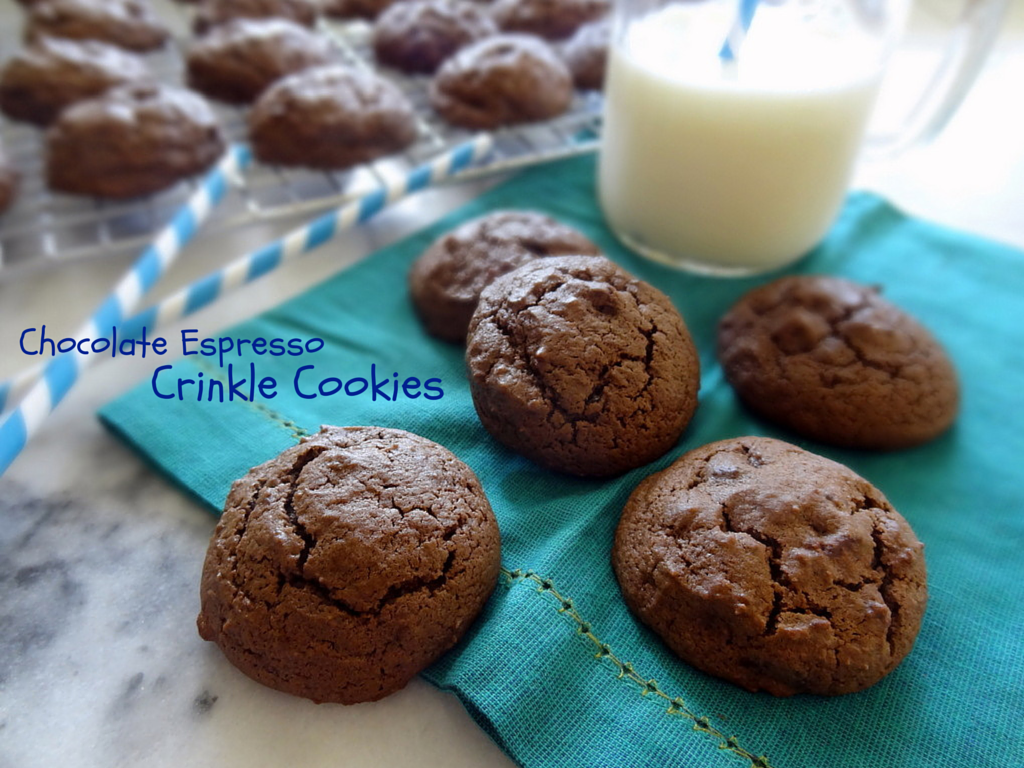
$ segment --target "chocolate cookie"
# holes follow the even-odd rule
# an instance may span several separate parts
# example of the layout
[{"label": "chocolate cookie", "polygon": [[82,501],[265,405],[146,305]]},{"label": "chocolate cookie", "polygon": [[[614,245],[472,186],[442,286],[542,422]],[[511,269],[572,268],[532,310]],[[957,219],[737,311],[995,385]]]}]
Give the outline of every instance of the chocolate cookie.
[{"label": "chocolate cookie", "polygon": [[600,255],[600,248],[576,230],[540,213],[528,211],[498,211],[463,224],[455,230],[440,237],[416,260],[410,273],[410,285],[413,302],[422,321],[431,335],[456,343],[464,343],[471,318],[483,289],[495,279],[534,259],[549,256],[574,255]]},{"label": "chocolate cookie", "polygon": [[346,19],[354,19],[359,18],[373,20],[387,8],[396,3],[405,0],[324,0],[322,8],[325,15],[335,18]]},{"label": "chocolate cookie", "polygon": [[58,191],[112,198],[127,198],[155,192],[206,169],[223,154],[225,145],[216,117],[205,100],[194,92],[170,86],[138,84],[118,87],[97,98],[79,102],[62,112],[47,134],[46,174],[49,186]]},{"label": "chocolate cookie", "polygon": [[614,540],[612,564],[628,607],[684,660],[701,670],[751,690],[786,696],[801,693],[836,695],[867,689],[895,668],[912,648],[928,600],[923,547],[906,521],[874,486],[844,466],[771,438],[743,437],[708,444],[687,453],[663,471],[649,477],[636,488],[626,504]]},{"label": "chocolate cookie", "polygon": [[121,48],[96,41],[77,41],[59,38],[43,37],[11,57],[0,73],[0,108],[9,118],[44,126],[50,124],[64,108],[75,102],[99,95],[114,86],[143,79],[150,73],[142,58]]},{"label": "chocolate cookie", "polygon": [[951,425],[958,411],[958,381],[952,363],[937,340],[913,318],[880,297],[877,289],[838,278],[819,276],[785,277],[746,294],[721,321],[718,334],[718,354],[727,378],[744,404],[757,414],[809,438],[844,447],[890,450],[915,445],[936,437]]},{"label": "chocolate cookie", "polygon": [[552,118],[566,111],[571,104],[573,95],[572,77],[565,65],[544,41],[527,35],[502,34],[484,39],[462,49],[442,64],[430,86],[431,105],[445,120],[455,125],[475,129],[485,129]]},{"label": "chocolate cookie", "polygon": [[233,485],[208,549],[201,582],[200,636],[217,644],[231,663],[261,684],[319,702],[355,703],[379,699],[396,691],[455,644],[477,616],[495,586],[500,566],[500,543],[497,523],[477,478],[468,467],[442,446],[408,432],[374,427],[326,428],[254,469]]},{"label": "chocolate cookie", "polygon": [[611,33],[610,20],[606,18],[581,26],[575,34],[561,45],[558,50],[573,76],[575,86],[580,89],[599,90],[603,88]]},{"label": "chocolate cookie", "polygon": [[432,73],[446,59],[459,49],[473,42],[497,33],[497,27],[486,11],[478,4],[464,0],[416,0],[394,4],[381,14],[374,27],[373,43],[376,56],[381,63],[412,73]]},{"label": "chocolate cookie", "polygon": [[473,402],[484,428],[500,442],[545,467],[580,476],[598,477],[616,475],[654,460],[675,444],[695,411],[699,381],[699,359],[683,320],[666,295],[601,257],[563,256],[535,260],[493,281],[482,294],[467,335],[467,363]]},{"label": "chocolate cookie", "polygon": [[251,102],[271,84],[286,75],[331,62],[334,58],[333,48],[327,40],[304,27],[285,19],[238,19],[217,27],[194,43],[187,56],[187,74],[189,86],[213,98],[229,103],[242,104]]},{"label": "chocolate cookie", "polygon": [[500,27],[505,31],[532,34],[551,40],[559,40],[569,37],[582,25],[605,16],[609,10],[609,0],[497,0],[493,6],[493,14]]},{"label": "chocolate cookie", "polygon": [[162,47],[168,38],[169,33],[147,4],[139,0],[39,0],[30,6],[26,27],[26,39],[34,40],[41,36],[48,36],[84,40],[97,40],[135,51],[147,51]]},{"label": "chocolate cookie", "polygon": [[17,191],[19,175],[10,164],[6,156],[3,145],[0,143],[0,213],[3,213],[12,203]]},{"label": "chocolate cookie", "polygon": [[319,8],[314,0],[201,0],[197,8],[193,21],[193,28],[196,33],[202,35],[214,27],[236,19],[257,19],[278,18],[290,20],[307,27],[315,26]]},{"label": "chocolate cookie", "polygon": [[374,74],[340,65],[308,69],[280,80],[265,91],[255,104],[249,115],[250,136],[256,156],[266,163],[328,169],[342,169],[400,151],[414,141],[417,134],[413,107],[401,91],[391,83]]}]

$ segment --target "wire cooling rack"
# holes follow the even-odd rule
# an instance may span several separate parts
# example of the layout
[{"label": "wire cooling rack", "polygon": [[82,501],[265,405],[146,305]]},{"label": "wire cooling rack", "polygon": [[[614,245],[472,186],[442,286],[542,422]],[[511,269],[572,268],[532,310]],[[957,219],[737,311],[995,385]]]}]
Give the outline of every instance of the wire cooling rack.
[{"label": "wire cooling rack", "polygon": [[[32,126],[5,121],[0,130],[8,158],[22,176],[16,203],[0,217],[0,280],[73,261],[118,253],[142,246],[168,220],[194,189],[194,182],[186,181],[157,194],[128,201],[107,201],[50,192],[45,185],[43,133]],[[471,132],[447,125],[430,108],[427,93],[429,77],[411,77],[387,68],[379,71],[401,88],[416,107],[419,139],[405,152],[343,172],[323,172],[273,167],[255,163],[206,224],[207,231],[228,229],[255,222],[286,218],[339,206],[472,136]],[[600,131],[601,95],[594,92],[577,92],[570,110],[555,120],[496,131],[495,148],[488,162],[459,177],[479,176],[593,151]],[[370,41],[371,27],[363,21],[344,23],[321,21],[322,30],[335,44],[342,60],[356,67],[375,69]],[[188,36],[177,37],[163,50],[146,57],[150,67],[163,82],[182,84]],[[246,133],[244,110],[213,102],[229,140],[245,142]]]}]

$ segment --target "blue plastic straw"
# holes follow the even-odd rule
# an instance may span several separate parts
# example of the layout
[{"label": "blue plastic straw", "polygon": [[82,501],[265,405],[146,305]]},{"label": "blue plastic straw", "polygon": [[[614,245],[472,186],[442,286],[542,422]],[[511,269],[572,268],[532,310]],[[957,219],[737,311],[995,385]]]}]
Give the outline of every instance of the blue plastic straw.
[{"label": "blue plastic straw", "polygon": [[759,0],[739,0],[739,10],[737,16],[719,53],[720,58],[725,61],[735,61],[738,56],[744,40],[752,22]]}]

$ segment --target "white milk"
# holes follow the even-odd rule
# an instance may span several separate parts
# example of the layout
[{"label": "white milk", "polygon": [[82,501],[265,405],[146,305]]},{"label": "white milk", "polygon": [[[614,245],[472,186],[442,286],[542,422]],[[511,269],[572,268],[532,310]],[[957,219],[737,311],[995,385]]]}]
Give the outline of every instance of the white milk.
[{"label": "white milk", "polygon": [[609,223],[624,239],[655,258],[717,271],[752,272],[770,269],[794,260],[821,240],[842,204],[879,82],[880,45],[863,35],[800,22],[790,11],[761,4],[737,63],[724,64],[717,55],[731,20],[730,8],[695,4],[671,5],[632,24],[610,54],[600,168],[600,199]]}]

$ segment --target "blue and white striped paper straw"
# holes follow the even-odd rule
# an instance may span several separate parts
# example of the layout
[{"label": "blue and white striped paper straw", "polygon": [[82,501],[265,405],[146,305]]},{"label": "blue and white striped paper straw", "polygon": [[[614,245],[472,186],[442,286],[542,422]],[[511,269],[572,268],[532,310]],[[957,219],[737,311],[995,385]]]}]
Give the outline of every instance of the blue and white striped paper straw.
[{"label": "blue and white striped paper straw", "polygon": [[759,0],[738,0],[739,6],[736,18],[719,53],[719,57],[724,61],[735,61],[739,53],[752,22]]},{"label": "blue and white striped paper straw", "polygon": [[6,411],[8,404],[16,404],[39,378],[45,366],[41,363],[24,370],[7,380],[0,383],[0,414]]},{"label": "blue and white striped paper straw", "polygon": [[[163,275],[224,195],[232,179],[251,163],[251,152],[243,145],[232,145],[222,159],[203,179],[199,186],[152,243],[146,248],[91,319],[76,332],[75,338],[93,337],[105,319],[110,318],[116,322],[133,312],[141,299]],[[39,363],[0,383],[0,414],[20,401],[45,372],[45,366]]]},{"label": "blue and white striped paper straw", "polygon": [[[195,312],[231,290],[254,280],[331,240],[342,232],[370,219],[389,204],[456,174],[487,155],[494,145],[490,135],[481,134],[380,188],[293,231],[273,243],[233,261],[223,268],[195,282],[148,309],[125,320],[119,320],[119,335],[123,338],[134,338],[140,335],[143,328],[152,329]],[[78,361],[92,358],[63,354],[47,365],[45,377],[29,394],[21,405],[0,426],[0,476],[8,468],[45,417],[75,381],[81,365]],[[39,389],[45,390],[47,401],[37,396],[49,410],[25,413],[26,406],[36,408],[33,397]],[[49,369],[59,367],[59,373],[49,376]]]},{"label": "blue and white striped paper straw", "polygon": [[229,291],[248,283],[313,250],[334,238],[342,232],[370,219],[387,206],[409,195],[457,174],[487,155],[494,145],[490,135],[482,134],[431,161],[417,167],[403,177],[389,181],[387,185],[322,216],[257,250],[236,259],[221,269],[197,281],[126,321],[121,330],[124,336],[138,336],[144,327],[152,329],[186,316],[208,305]]},{"label": "blue and white striped paper straw", "polygon": [[[223,197],[231,180],[252,160],[249,150],[241,145],[232,145],[221,160],[203,179],[195,191],[121,279],[107,298],[75,335],[76,339],[95,338],[109,335],[113,327],[127,318],[136,308],[143,297],[163,275],[215,206]],[[39,379],[31,386],[20,403],[0,424],[0,474],[2,474],[58,403],[63,399],[91,358],[69,353],[58,355],[42,368]],[[12,395],[17,398],[16,385],[5,387],[4,400],[13,400]],[[30,380],[26,375],[13,379],[14,384]]]}]

